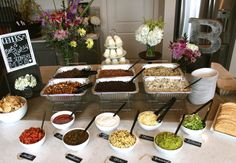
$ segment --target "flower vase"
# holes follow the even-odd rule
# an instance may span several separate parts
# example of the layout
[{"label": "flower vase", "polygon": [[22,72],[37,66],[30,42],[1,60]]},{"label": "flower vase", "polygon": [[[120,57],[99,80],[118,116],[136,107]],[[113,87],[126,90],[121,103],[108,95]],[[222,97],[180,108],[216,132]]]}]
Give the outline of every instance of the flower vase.
[{"label": "flower vase", "polygon": [[33,96],[33,89],[31,87],[26,87],[21,93],[23,94],[21,95],[27,99]]},{"label": "flower vase", "polygon": [[156,60],[161,59],[161,55],[163,54],[159,53],[161,52],[155,51],[155,46],[151,46],[147,45],[147,47],[146,51],[140,52],[139,55],[140,58],[146,60]]},{"label": "flower vase", "polygon": [[58,64],[62,66],[66,66],[73,65],[78,63],[78,52],[76,52],[72,50],[66,48],[64,49],[56,50],[57,62]]},{"label": "flower vase", "polygon": [[147,45],[146,56],[147,58],[151,58],[155,56],[155,46],[151,46]]}]

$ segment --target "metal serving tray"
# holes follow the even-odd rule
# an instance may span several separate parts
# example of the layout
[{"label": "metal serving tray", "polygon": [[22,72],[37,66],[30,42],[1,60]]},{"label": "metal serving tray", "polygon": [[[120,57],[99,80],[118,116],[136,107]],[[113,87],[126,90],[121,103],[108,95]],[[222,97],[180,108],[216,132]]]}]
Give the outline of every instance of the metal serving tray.
[{"label": "metal serving tray", "polygon": [[[157,63],[155,64],[143,64],[142,68],[149,69],[147,68],[159,67],[174,68],[178,66],[179,66],[179,64],[173,63]],[[179,67],[178,71],[179,71],[181,75],[178,76],[183,76],[184,75],[181,69]],[[145,77],[146,77],[146,74],[145,76],[143,71],[142,76]]]},{"label": "metal serving tray", "polygon": [[74,101],[78,101],[82,98],[80,97],[83,96],[86,92],[87,91],[81,92],[83,93],[73,94],[44,94],[44,92],[46,88],[47,87],[54,84],[58,84],[57,83],[69,81],[70,82],[80,82],[81,84],[85,84],[89,83],[89,79],[85,78],[67,78],[63,79],[51,79],[48,83],[43,89],[40,93],[41,96],[45,97],[52,102],[63,102]]},{"label": "metal serving tray", "polygon": [[[128,70],[129,68],[132,64],[121,64],[117,65],[102,65],[98,71],[97,76],[96,74],[96,78],[99,78],[100,71],[103,70],[118,70],[116,69]],[[131,68],[131,72],[132,71],[134,75],[133,76],[135,75],[135,71],[134,68]],[[127,76],[123,76],[121,77],[125,77]],[[107,77],[102,77],[105,78]],[[111,78],[110,76],[109,78]]]},{"label": "metal serving tray", "polygon": [[75,68],[79,70],[86,69],[91,69],[91,66],[89,65],[80,65],[78,66],[65,66],[58,68],[54,75],[53,74],[53,78],[59,73],[69,71],[74,69]]},{"label": "metal serving tray", "polygon": [[164,76],[166,77],[160,76],[162,77],[155,77],[151,76],[149,77],[145,77],[144,80],[144,88],[146,93],[151,95],[152,96],[156,99],[166,99],[174,97],[180,100],[181,99],[187,98],[186,97],[187,95],[191,93],[191,87],[189,91],[185,92],[181,91],[175,92],[163,92],[153,91],[149,91],[147,87],[147,81],[153,81],[157,79],[167,78],[168,79],[172,80],[176,80],[180,79],[184,81],[187,81],[185,77],[183,76]]},{"label": "metal serving tray", "polygon": [[139,92],[138,81],[136,80],[134,81],[136,89],[135,91],[127,92],[96,92],[95,90],[96,84],[100,82],[115,81],[122,81],[127,82],[131,80],[133,78],[131,77],[115,77],[113,78],[103,78],[97,79],[95,84],[92,90],[92,92],[94,95],[98,95],[99,96],[101,100],[127,100],[133,95]]}]

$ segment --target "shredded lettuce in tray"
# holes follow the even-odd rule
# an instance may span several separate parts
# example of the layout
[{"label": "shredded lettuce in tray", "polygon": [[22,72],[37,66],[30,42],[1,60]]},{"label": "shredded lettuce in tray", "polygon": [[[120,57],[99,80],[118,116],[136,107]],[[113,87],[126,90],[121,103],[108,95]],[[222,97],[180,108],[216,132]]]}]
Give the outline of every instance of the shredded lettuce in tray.
[{"label": "shredded lettuce in tray", "polygon": [[193,130],[199,130],[204,128],[204,126],[200,117],[198,114],[193,114],[191,115],[186,115],[185,117],[182,125],[187,128]]}]

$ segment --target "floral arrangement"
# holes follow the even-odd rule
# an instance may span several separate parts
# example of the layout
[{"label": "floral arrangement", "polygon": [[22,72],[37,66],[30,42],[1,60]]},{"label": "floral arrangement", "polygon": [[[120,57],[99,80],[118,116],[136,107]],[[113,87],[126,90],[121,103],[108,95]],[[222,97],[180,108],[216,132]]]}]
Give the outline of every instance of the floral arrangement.
[{"label": "floral arrangement", "polygon": [[186,63],[187,62],[193,63],[195,62],[197,58],[201,56],[201,53],[198,46],[194,44],[192,44],[188,42],[186,34],[183,34],[185,35],[181,38],[176,41],[178,42],[171,42],[169,47],[173,58],[181,63],[182,62]]},{"label": "floral arrangement", "polygon": [[[86,12],[94,0],[91,0],[89,4],[83,9],[79,2],[81,0],[68,0],[66,5],[64,0],[62,0],[62,10],[55,10],[53,13],[43,12],[42,18],[42,22],[47,40],[51,45],[62,53],[63,53],[64,60],[66,65],[70,62],[73,57],[74,52],[78,52],[79,49],[84,48],[90,49],[93,47],[94,43],[92,38],[87,37],[88,25],[88,18],[84,16]],[[93,18],[90,20],[96,24],[100,24],[96,18],[95,22]]]},{"label": "floral arrangement", "polygon": [[29,87],[34,88],[37,84],[36,78],[32,75],[27,74],[24,76],[22,76],[16,79],[15,82],[15,89],[18,90],[22,91],[26,89],[25,88]]},{"label": "floral arrangement", "polygon": [[161,18],[157,20],[152,20],[144,21],[144,24],[143,24],[136,30],[135,35],[136,40],[142,43],[143,44],[147,45],[147,55],[152,55],[150,50],[154,49],[152,48],[150,48],[160,43],[163,38],[163,31],[164,23]]}]

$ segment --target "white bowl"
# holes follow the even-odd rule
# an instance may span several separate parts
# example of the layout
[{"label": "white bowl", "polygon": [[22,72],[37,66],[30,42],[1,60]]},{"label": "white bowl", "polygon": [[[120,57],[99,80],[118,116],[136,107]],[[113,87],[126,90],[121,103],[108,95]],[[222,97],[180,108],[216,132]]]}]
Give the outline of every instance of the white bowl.
[{"label": "white bowl", "polygon": [[23,106],[15,111],[7,113],[0,113],[0,121],[4,122],[5,123],[12,123],[18,121],[23,118],[27,111],[27,100],[23,97],[21,97],[25,102]]},{"label": "white bowl", "polygon": [[46,139],[46,133],[44,130],[44,134],[45,133],[43,138],[39,141],[35,143],[31,144],[25,144],[20,141],[19,141],[21,145],[25,148],[32,150],[33,150],[37,149],[43,145]]},{"label": "white bowl", "polygon": [[142,129],[149,131],[157,129],[160,125],[161,127],[162,121],[161,122],[156,124],[156,125],[151,126],[147,125],[144,124],[139,121],[138,122],[138,123]]},{"label": "white bowl", "polygon": [[192,130],[187,128],[182,125],[181,124],[181,128],[186,134],[190,135],[195,136],[202,134],[205,130],[206,126],[202,129],[198,130]]},{"label": "white bowl", "polygon": [[111,123],[106,125],[101,125],[101,122],[98,121],[102,119],[105,120],[110,117],[113,117],[114,113],[110,112],[104,112],[106,113],[102,113],[96,116],[95,123],[98,129],[101,131],[105,133],[109,133],[116,129],[119,125],[120,123],[120,119],[118,115],[117,114],[114,118],[114,120],[112,124]]},{"label": "white bowl", "polygon": [[124,154],[128,153],[132,151],[136,145],[138,141],[138,137],[134,135],[136,137],[136,141],[135,144],[127,148],[119,148],[114,146],[109,142],[110,147],[116,152],[123,154]]},{"label": "white bowl", "polygon": [[79,130],[77,129],[84,130],[83,128],[74,128],[69,130],[63,135],[62,141],[63,139],[63,145],[64,143],[65,147],[71,150],[76,151],[82,150],[88,143],[90,138],[90,135],[88,131],[86,131],[88,134],[88,139],[84,142],[82,144],[74,145],[69,145],[64,142],[64,136],[69,132],[73,130]]},{"label": "white bowl", "polygon": [[183,141],[182,146],[174,150],[170,150],[162,148],[156,144],[155,139],[157,135],[154,137],[154,145],[157,150],[162,153],[166,155],[173,155],[179,152],[183,147],[184,142]]},{"label": "white bowl", "polygon": [[63,130],[68,128],[74,123],[75,119],[75,115],[73,113],[72,118],[73,118],[70,122],[62,124],[59,124],[53,123],[54,118],[55,118],[60,115],[65,114],[69,115],[73,112],[69,111],[60,111],[52,115],[52,116],[50,120],[53,126],[58,129],[62,129]]}]

